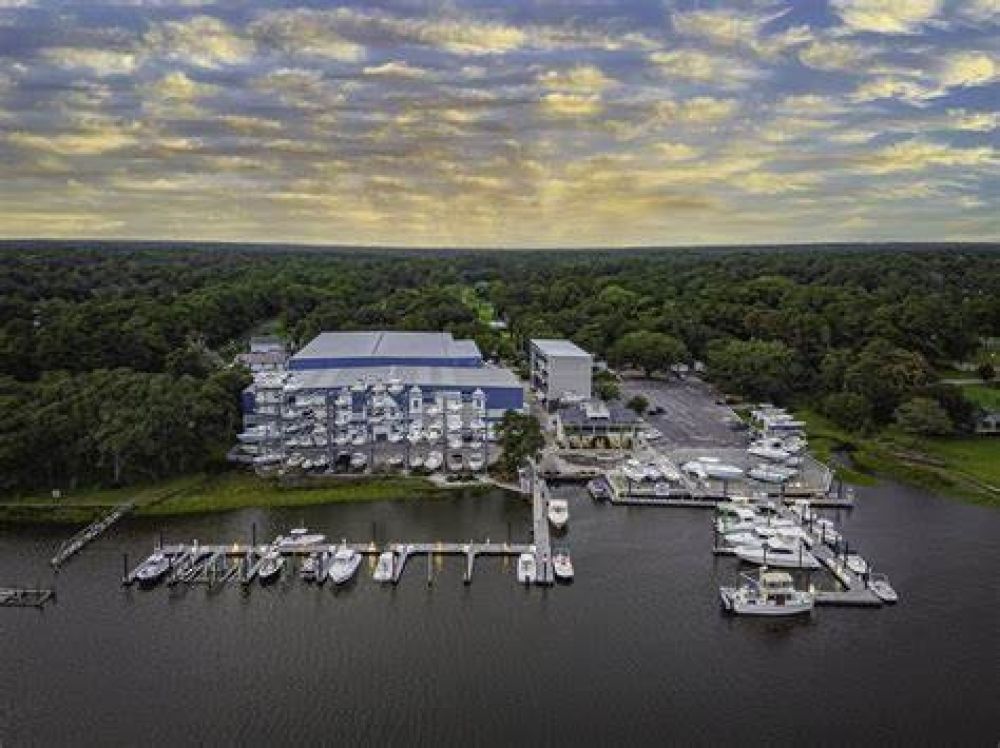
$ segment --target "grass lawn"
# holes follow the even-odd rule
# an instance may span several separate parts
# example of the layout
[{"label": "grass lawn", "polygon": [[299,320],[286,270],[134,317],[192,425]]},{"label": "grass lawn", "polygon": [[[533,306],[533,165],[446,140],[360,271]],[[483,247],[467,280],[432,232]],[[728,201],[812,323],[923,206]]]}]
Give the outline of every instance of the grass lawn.
[{"label": "grass lawn", "polygon": [[[332,482],[326,486],[282,487],[274,481],[262,479],[250,473],[233,471],[213,475],[197,474],[151,485],[118,489],[82,490],[68,493],[58,500],[45,495],[0,501],[0,520],[27,522],[35,521],[81,523],[95,518],[114,505],[130,500],[137,502],[137,515],[162,516],[221,511],[250,507],[291,507],[347,501],[363,501],[427,499],[451,495],[454,489],[438,487],[420,477],[369,477]],[[474,488],[465,490],[486,490]]]},{"label": "grass lawn", "polygon": [[927,453],[937,458],[976,479],[1000,489],[1000,438],[983,436],[984,437],[940,438],[924,441],[922,445]]},{"label": "grass lawn", "polygon": [[962,392],[965,397],[983,409],[1000,410],[1000,385],[994,386],[982,384],[976,384],[974,385],[965,385],[961,387]]}]

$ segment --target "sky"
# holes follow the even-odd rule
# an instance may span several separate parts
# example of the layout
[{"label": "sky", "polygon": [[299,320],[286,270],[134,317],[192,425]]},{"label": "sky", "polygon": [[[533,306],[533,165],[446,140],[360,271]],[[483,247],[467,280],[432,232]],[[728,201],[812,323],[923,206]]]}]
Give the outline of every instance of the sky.
[{"label": "sky", "polygon": [[0,237],[74,237],[219,240],[410,246],[571,247],[904,240],[999,240],[1000,223],[1000,0],[742,0],[507,0],[503,2],[269,2],[253,0],[0,0]]}]

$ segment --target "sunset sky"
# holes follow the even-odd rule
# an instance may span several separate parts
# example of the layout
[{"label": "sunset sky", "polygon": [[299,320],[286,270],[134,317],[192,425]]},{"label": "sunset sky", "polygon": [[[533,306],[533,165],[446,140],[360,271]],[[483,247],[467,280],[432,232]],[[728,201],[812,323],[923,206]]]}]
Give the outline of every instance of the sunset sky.
[{"label": "sunset sky", "polygon": [[413,1],[345,4],[240,0],[0,0],[0,237],[120,237],[439,246],[596,246],[1000,238],[1000,0],[803,0],[792,2],[577,0],[440,3]]}]

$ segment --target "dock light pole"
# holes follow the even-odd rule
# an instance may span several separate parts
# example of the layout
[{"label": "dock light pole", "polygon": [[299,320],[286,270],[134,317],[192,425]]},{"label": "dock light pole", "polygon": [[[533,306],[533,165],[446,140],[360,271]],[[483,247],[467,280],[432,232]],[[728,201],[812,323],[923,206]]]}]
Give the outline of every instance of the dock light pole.
[{"label": "dock light pole", "polygon": [[128,552],[123,553],[123,568],[122,583],[127,585],[128,579]]}]

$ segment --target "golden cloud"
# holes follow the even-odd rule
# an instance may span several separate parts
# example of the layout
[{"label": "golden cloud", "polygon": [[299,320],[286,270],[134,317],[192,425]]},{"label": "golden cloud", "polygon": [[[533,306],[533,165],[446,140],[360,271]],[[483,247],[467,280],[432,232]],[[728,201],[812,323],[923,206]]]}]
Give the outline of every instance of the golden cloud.
[{"label": "golden cloud", "polygon": [[250,26],[250,33],[264,44],[277,48],[289,55],[308,55],[325,57],[344,62],[357,62],[365,58],[365,47],[344,37],[337,29],[338,14],[326,11],[300,8],[267,12]]},{"label": "golden cloud", "polygon": [[737,60],[726,56],[695,49],[678,49],[676,50],[654,52],[649,55],[649,60],[668,76],[689,80],[713,84],[724,87],[740,86],[751,80],[760,76],[760,71]]},{"label": "golden cloud", "polygon": [[945,58],[940,75],[940,82],[947,87],[971,87],[985,85],[1000,79],[1000,57],[993,56],[982,52],[967,51],[953,53]]},{"label": "golden cloud", "polygon": [[430,72],[426,69],[414,66],[404,61],[388,61],[382,64],[364,67],[362,71],[364,75],[380,77],[419,78],[427,77]]},{"label": "golden cloud", "polygon": [[815,69],[826,71],[839,71],[858,72],[864,70],[869,62],[875,50],[855,42],[840,40],[823,40],[819,39],[810,43],[798,52],[798,57],[802,64]]},{"label": "golden cloud", "polygon": [[889,34],[909,34],[934,18],[941,9],[941,0],[833,0],[832,4],[839,14],[845,25],[853,30]]},{"label": "golden cloud", "polygon": [[573,93],[590,94],[599,93],[611,86],[616,82],[604,74],[602,70],[592,65],[579,65],[567,70],[561,71],[552,70],[541,74],[537,77],[538,83],[551,90]]},{"label": "golden cloud", "polygon": [[543,95],[541,101],[541,107],[543,112],[548,115],[558,117],[587,117],[599,113],[602,108],[600,97],[596,95],[551,92]]},{"label": "golden cloud", "polygon": [[210,68],[243,63],[249,60],[254,51],[253,42],[233,32],[227,24],[215,17],[200,15],[181,21],[167,21],[156,24],[146,33],[145,42],[150,52],[163,58],[201,67]]},{"label": "golden cloud", "polygon": [[153,95],[163,99],[177,101],[192,101],[199,98],[216,94],[222,89],[218,86],[193,80],[181,71],[171,71],[147,87]]},{"label": "golden cloud", "polygon": [[989,147],[957,148],[941,143],[919,139],[912,139],[891,145],[859,158],[862,170],[877,174],[884,174],[896,172],[919,171],[937,167],[973,167],[996,166],[998,162],[996,151]]},{"label": "golden cloud", "polygon": [[137,67],[139,63],[138,57],[134,52],[92,48],[59,47],[46,49],[42,53],[44,57],[60,67],[71,69],[86,69],[100,76],[120,75],[132,73]]}]

